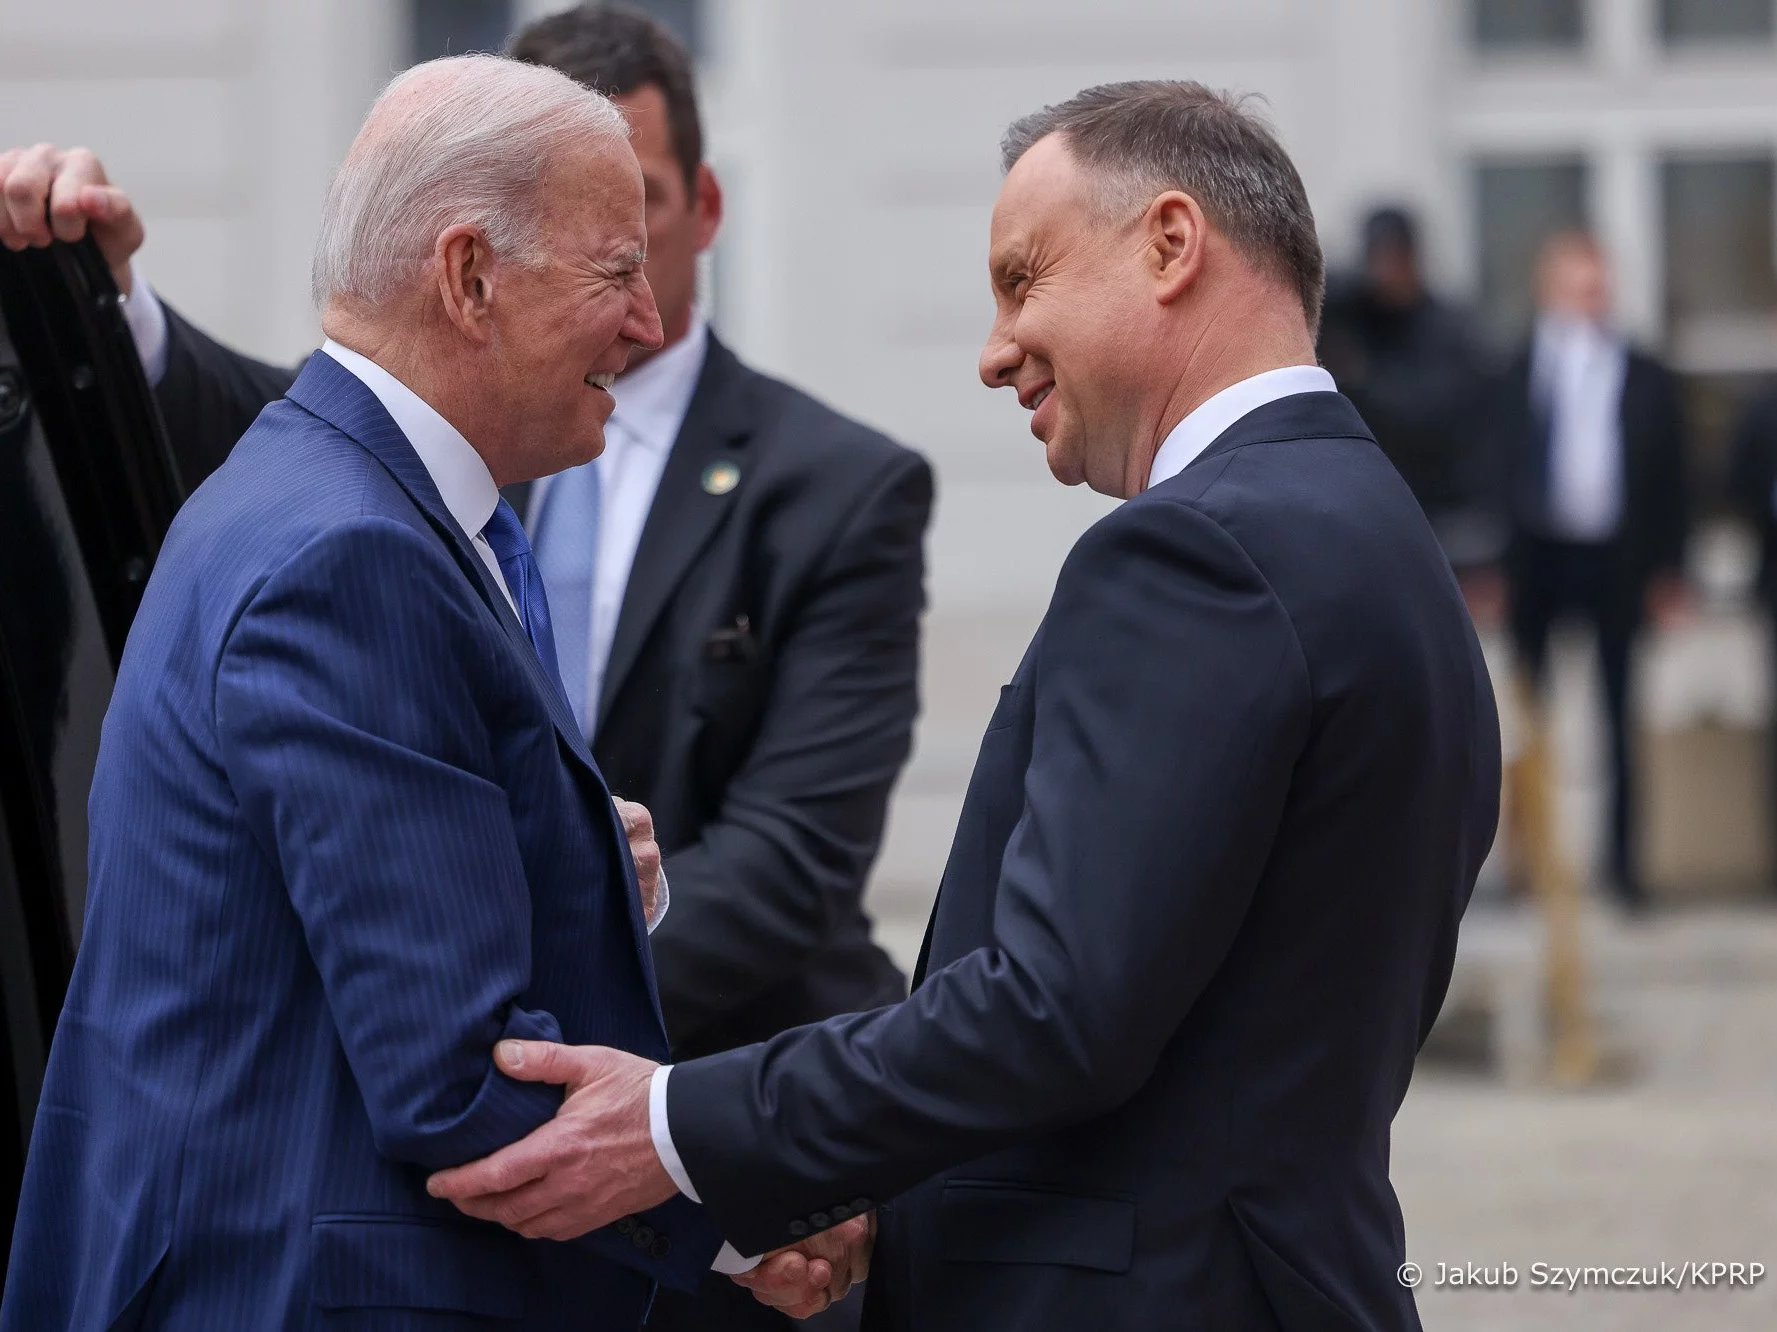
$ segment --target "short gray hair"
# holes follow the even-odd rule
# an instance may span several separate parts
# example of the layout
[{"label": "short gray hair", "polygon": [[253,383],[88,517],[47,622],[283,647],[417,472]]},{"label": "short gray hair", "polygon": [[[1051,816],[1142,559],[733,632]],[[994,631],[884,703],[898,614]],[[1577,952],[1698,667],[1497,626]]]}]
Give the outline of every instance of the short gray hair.
[{"label": "short gray hair", "polygon": [[531,267],[543,262],[541,177],[550,152],[565,140],[584,137],[624,142],[630,131],[621,111],[608,99],[554,70],[494,55],[469,55],[424,62],[395,77],[379,95],[348,155],[335,174],[324,207],[312,269],[312,292],[318,307],[341,295],[382,302],[423,269],[441,232],[463,222],[478,227],[498,257]]},{"label": "short gray hair", "polygon": [[1246,109],[1245,101],[1189,81],[1146,80],[1099,85],[1013,122],[1002,140],[1002,167],[1007,172],[1038,140],[1059,133],[1075,160],[1102,180],[1104,210],[1121,223],[1139,215],[1160,193],[1176,189],[1191,195],[1247,261],[1297,291],[1311,332],[1317,332],[1324,295],[1324,262],[1310,206],[1299,173],[1267,125]]}]

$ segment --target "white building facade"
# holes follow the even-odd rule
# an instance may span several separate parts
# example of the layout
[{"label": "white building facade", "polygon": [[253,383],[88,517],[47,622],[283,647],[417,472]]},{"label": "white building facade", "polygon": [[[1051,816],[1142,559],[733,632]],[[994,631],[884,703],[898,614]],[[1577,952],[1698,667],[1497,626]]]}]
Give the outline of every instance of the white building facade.
[{"label": "white building facade", "polygon": [[[650,6],[696,28],[711,157],[728,190],[729,216],[708,284],[717,329],[746,356],[926,452],[939,472],[939,509],[931,536],[925,720],[878,878],[915,908],[932,891],[980,727],[1044,605],[1061,557],[1108,502],[1050,481],[1017,402],[980,386],[974,365],[990,316],[984,257],[1001,130],[1014,117],[1098,81],[1179,76],[1258,95],[1303,173],[1333,261],[1351,260],[1358,220],[1376,202],[1404,203],[1422,216],[1432,272],[1447,289],[1478,298],[1502,335],[1523,318],[1528,260],[1541,233],[1557,223],[1590,220],[1616,256],[1625,322],[1697,378],[1704,414],[1746,374],[1777,368],[1777,221],[1771,201],[1777,145],[1777,49],[1771,0],[989,0],[664,0]],[[0,0],[0,142],[86,142],[139,201],[151,236],[141,264],[168,299],[223,337],[262,356],[291,361],[318,339],[307,293],[308,257],[325,182],[380,83],[419,54],[473,46],[554,5],[540,0]]]}]

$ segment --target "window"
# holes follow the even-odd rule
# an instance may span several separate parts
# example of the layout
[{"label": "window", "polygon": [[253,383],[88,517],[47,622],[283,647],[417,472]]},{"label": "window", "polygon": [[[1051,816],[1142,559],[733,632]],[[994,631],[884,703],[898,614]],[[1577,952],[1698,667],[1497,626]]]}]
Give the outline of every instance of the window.
[{"label": "window", "polygon": [[1741,367],[1768,361],[1777,303],[1777,263],[1772,252],[1777,231],[1773,200],[1777,171],[1768,152],[1735,155],[1675,156],[1662,164],[1666,314],[1672,349],[1680,363],[1703,369]]},{"label": "window", "polygon": [[1747,41],[1770,42],[1776,31],[1773,0],[1659,0],[1660,37],[1669,45]]},{"label": "window", "polygon": [[1588,172],[1584,159],[1574,154],[1555,157],[1494,160],[1477,163],[1474,179],[1480,315],[1487,331],[1502,342],[1522,337],[1533,315],[1534,268],[1542,243],[1555,231],[1587,225]]},{"label": "window", "polygon": [[410,57],[415,63],[448,55],[502,50],[514,25],[512,0],[411,0]]},{"label": "window", "polygon": [[1475,45],[1484,52],[1576,51],[1584,40],[1584,10],[1582,0],[1471,0],[1472,34]]}]

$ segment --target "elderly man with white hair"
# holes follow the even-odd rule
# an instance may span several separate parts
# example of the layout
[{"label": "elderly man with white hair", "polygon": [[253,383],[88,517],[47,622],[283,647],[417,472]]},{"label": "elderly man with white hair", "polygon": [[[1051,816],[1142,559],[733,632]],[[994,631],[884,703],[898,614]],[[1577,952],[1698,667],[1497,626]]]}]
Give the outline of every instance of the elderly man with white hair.
[{"label": "elderly man with white hair", "polygon": [[[643,182],[618,109],[557,72],[486,56],[423,64],[392,82],[372,111],[330,191],[313,273],[328,343],[183,509],[160,553],[118,675],[94,779],[87,923],[35,1123],[0,1330],[637,1328],[659,1280],[689,1287],[717,1258],[721,1239],[693,1202],[680,1198],[567,1244],[530,1242],[427,1197],[426,1173],[485,1155],[551,1120],[561,1093],[497,1073],[490,1055],[503,1037],[608,1044],[657,1060],[667,1051],[647,949],[649,915],[624,826],[562,694],[541,580],[521,527],[497,488],[584,462],[600,453],[612,382],[633,348],[659,345],[661,324],[644,275]],[[791,1264],[818,1285],[832,1269],[813,1255]]]}]

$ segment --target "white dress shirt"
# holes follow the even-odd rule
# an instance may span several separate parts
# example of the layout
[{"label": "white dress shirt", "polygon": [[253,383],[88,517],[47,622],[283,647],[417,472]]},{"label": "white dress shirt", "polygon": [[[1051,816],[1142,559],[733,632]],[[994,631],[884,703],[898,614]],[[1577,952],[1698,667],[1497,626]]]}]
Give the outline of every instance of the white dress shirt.
[{"label": "white dress shirt", "polygon": [[470,538],[471,544],[516,614],[523,620],[484,531],[499,500],[499,491],[483,458],[452,424],[402,382],[368,358],[328,338],[320,349],[362,382],[376,396],[419,457],[450,515]]},{"label": "white dress shirt", "polygon": [[1317,365],[1294,365],[1262,372],[1223,389],[1192,410],[1168,435],[1155,455],[1147,482],[1150,488],[1178,474],[1230,427],[1257,408],[1285,397],[1314,392],[1337,392],[1332,374]]},{"label": "white dress shirt", "polygon": [[[611,389],[617,403],[605,431],[605,451],[589,465],[599,470],[599,518],[589,620],[587,712],[595,718],[617,623],[640,538],[672,448],[679,433],[707,357],[708,329],[701,313],[695,313],[686,336],[617,380]],[[532,487],[526,516],[526,528],[534,532],[553,478],[543,478]]]},{"label": "white dress shirt", "polygon": [[1550,535],[1577,542],[1600,543],[1614,538],[1620,526],[1623,506],[1624,474],[1621,403],[1628,356],[1622,337],[1587,320],[1545,315],[1537,322],[1532,349],[1532,390],[1549,415],[1548,515],[1554,528]]},{"label": "white dress shirt", "polygon": [[[1234,384],[1212,396],[1193,411],[1171,431],[1157,453],[1150,470],[1149,487],[1160,483],[1179,473],[1231,425],[1262,405],[1295,394],[1336,391],[1333,377],[1319,366],[1299,365],[1267,371]],[[651,1138],[661,1162],[679,1191],[694,1201],[701,1201],[672,1139],[667,1111],[667,1091],[672,1066],[663,1064],[652,1075],[649,1100]]]}]

